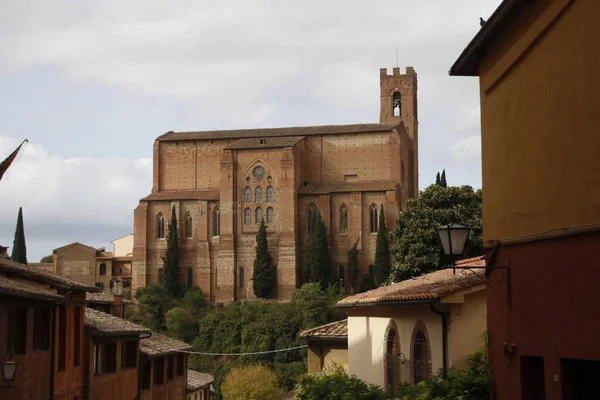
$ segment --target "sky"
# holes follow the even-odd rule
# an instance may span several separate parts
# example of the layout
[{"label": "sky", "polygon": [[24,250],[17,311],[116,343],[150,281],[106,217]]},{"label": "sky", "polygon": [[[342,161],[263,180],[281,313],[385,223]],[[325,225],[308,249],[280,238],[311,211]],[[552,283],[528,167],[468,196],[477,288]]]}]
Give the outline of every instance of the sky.
[{"label": "sky", "polygon": [[279,0],[104,0],[100,1],[58,0],[1,0],[0,11],[0,159],[7,157],[25,137],[28,141],[0,183],[0,244],[12,247],[18,208],[23,208],[29,262],[36,262],[55,248],[77,241],[92,246],[110,248],[110,241],[133,232],[133,209],[151,189],[153,139],[167,131],[202,130],[379,122],[379,68],[414,66],[418,76],[420,188],[435,182],[435,173],[445,168],[449,185],[481,186],[480,127],[478,83],[476,78],[449,77],[448,69],[480,28],[479,17],[488,18],[501,0],[396,0],[346,1],[316,0],[293,1]]}]

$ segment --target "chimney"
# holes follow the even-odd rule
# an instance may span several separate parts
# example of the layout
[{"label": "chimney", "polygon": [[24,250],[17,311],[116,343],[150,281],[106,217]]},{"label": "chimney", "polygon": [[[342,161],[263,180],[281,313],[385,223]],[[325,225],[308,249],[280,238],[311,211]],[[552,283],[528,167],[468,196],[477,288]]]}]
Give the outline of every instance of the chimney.
[{"label": "chimney", "polygon": [[116,280],[114,283],[114,296],[113,313],[115,317],[124,318],[124,312],[123,291],[123,282],[120,280]]},{"label": "chimney", "polygon": [[8,247],[5,247],[0,245],[0,258],[6,259],[10,258],[8,256]]}]

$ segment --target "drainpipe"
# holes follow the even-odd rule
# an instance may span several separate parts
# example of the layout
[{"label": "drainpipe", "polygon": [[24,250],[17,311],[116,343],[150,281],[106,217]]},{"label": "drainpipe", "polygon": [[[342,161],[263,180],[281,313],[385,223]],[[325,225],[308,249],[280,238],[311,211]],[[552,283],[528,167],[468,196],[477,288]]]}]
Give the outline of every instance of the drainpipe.
[{"label": "drainpipe", "polygon": [[443,376],[445,377],[448,366],[447,352],[448,348],[448,318],[446,313],[440,311],[435,308],[434,303],[430,303],[430,308],[432,312],[441,316],[442,320],[442,355],[443,359],[442,371]]}]

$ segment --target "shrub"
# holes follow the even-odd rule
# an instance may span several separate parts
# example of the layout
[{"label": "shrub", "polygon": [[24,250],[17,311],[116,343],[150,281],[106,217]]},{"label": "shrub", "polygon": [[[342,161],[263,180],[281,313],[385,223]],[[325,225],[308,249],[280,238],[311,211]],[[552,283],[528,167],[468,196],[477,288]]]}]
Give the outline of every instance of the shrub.
[{"label": "shrub", "polygon": [[264,365],[252,365],[243,367],[232,369],[227,375],[221,388],[221,392],[223,400],[281,400],[281,394],[275,373]]},{"label": "shrub", "polygon": [[340,367],[335,367],[323,371],[305,375],[299,379],[295,389],[295,395],[297,400],[378,400],[391,399],[387,393],[377,386],[368,384],[354,376],[348,375],[344,369]]}]

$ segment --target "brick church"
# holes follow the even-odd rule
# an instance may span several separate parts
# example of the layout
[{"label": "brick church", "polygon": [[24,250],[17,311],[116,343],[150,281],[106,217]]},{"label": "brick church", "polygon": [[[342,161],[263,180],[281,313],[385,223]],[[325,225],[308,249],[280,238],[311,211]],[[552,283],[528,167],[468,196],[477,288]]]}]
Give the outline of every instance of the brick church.
[{"label": "brick church", "polygon": [[418,189],[418,149],[417,74],[410,66],[404,75],[395,67],[390,76],[385,68],[380,70],[380,122],[367,124],[186,132],[168,132],[155,139],[153,151],[153,185],[151,194],[141,200],[134,212],[134,238],[132,284],[134,289],[162,281],[162,262],[172,207],[176,208],[180,241],[181,280],[184,285],[198,285],[212,302],[226,302],[253,298],[252,281],[256,236],[261,220],[266,221],[269,247],[277,273],[277,287],[273,297],[288,300],[301,283],[302,269],[307,257],[308,215],[316,210],[320,212],[327,226],[334,276],[342,281],[347,273],[347,252],[359,240],[361,277],[371,269],[374,262],[379,206],[384,205],[387,228],[392,228],[408,197],[416,197]]}]

